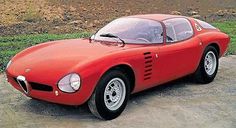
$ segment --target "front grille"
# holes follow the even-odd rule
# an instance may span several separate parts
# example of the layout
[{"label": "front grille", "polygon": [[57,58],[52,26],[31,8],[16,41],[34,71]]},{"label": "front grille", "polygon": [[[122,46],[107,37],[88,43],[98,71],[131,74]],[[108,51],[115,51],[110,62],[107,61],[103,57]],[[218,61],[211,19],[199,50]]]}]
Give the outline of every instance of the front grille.
[{"label": "front grille", "polygon": [[18,83],[22,88],[25,92],[28,92],[27,86],[25,82],[21,80],[18,80]]},{"label": "front grille", "polygon": [[19,86],[21,87],[24,92],[24,93],[28,94],[29,89],[28,91],[28,85],[27,81],[26,81],[24,76],[17,76],[19,77],[15,78],[14,79]]},{"label": "front grille", "polygon": [[[29,82],[29,84],[33,90],[46,91],[50,91],[48,92],[53,91],[53,88],[50,86],[46,85],[33,82]],[[17,78],[13,78],[15,82],[19,84],[25,91],[27,88],[24,82],[25,81],[19,81],[18,83]]]},{"label": "front grille", "polygon": [[36,90],[45,91],[53,91],[53,88],[50,86],[42,84],[31,82],[30,83],[30,84],[32,88],[32,89]]}]

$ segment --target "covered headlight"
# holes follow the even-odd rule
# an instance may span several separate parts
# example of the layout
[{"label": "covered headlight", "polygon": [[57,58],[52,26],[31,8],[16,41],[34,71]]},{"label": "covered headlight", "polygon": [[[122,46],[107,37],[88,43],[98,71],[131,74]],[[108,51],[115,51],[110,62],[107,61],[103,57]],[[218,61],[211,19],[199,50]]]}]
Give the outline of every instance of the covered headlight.
[{"label": "covered headlight", "polygon": [[10,60],[7,65],[6,68],[7,69],[8,69],[12,62],[11,60]]},{"label": "covered headlight", "polygon": [[72,74],[69,74],[62,78],[58,83],[58,87],[61,91],[71,93],[76,92],[80,87],[81,82],[80,77],[79,75],[75,73],[70,73]]}]

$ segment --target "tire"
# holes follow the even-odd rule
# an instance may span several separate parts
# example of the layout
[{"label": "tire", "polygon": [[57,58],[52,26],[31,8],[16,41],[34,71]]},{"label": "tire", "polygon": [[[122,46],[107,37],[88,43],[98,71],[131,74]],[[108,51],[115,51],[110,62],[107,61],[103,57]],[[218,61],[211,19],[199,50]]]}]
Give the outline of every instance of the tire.
[{"label": "tire", "polygon": [[[117,117],[122,113],[126,106],[129,98],[130,92],[130,83],[128,79],[127,78],[126,74],[118,70],[111,70],[104,74],[100,80],[99,81],[93,93],[88,102],[88,106],[91,112],[97,117],[101,119],[107,120],[111,120]],[[114,82],[117,84],[112,84],[112,82]]]},{"label": "tire", "polygon": [[215,47],[211,46],[207,46],[205,50],[201,59],[201,61],[195,73],[194,74],[195,81],[202,84],[207,84],[213,81],[217,73],[218,69],[219,62],[219,58],[218,54],[219,55]]}]

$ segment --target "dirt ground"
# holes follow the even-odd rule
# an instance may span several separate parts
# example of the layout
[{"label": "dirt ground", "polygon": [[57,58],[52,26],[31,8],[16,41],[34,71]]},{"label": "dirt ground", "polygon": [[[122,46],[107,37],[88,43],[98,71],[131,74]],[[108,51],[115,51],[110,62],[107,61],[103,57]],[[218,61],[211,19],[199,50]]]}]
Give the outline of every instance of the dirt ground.
[{"label": "dirt ground", "polygon": [[17,91],[6,82],[4,75],[0,75],[0,127],[3,128],[33,128],[48,128],[46,127],[54,128],[96,128],[100,127],[109,128],[122,128],[126,127],[133,128],[182,128],[186,127],[197,128],[236,128],[236,56],[228,56],[221,58],[219,70],[218,74],[214,82],[206,85],[200,85],[193,83],[187,78],[182,79],[133,95],[129,101],[127,108],[120,117],[111,121],[103,121],[96,118],[90,113],[86,105],[75,107],[54,104],[41,101],[34,100],[26,97],[21,93]]},{"label": "dirt ground", "polygon": [[209,22],[216,20],[236,20],[236,0],[104,0],[100,1],[96,0],[0,0],[0,36],[23,34],[51,33],[70,33],[82,31],[95,31],[102,26],[106,24],[110,21],[114,19],[122,16],[139,14],[156,13],[174,14],[190,16],[201,19],[203,19]]}]

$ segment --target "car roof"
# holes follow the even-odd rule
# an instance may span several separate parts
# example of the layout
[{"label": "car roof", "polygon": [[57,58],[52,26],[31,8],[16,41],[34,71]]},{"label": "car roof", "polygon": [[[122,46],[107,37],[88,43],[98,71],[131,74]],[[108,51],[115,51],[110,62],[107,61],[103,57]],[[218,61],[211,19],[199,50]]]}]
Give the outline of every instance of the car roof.
[{"label": "car roof", "polygon": [[136,15],[128,16],[126,17],[135,18],[141,18],[154,20],[161,21],[172,18],[186,18],[188,17],[178,15],[174,15],[164,14],[145,14],[141,15]]}]

